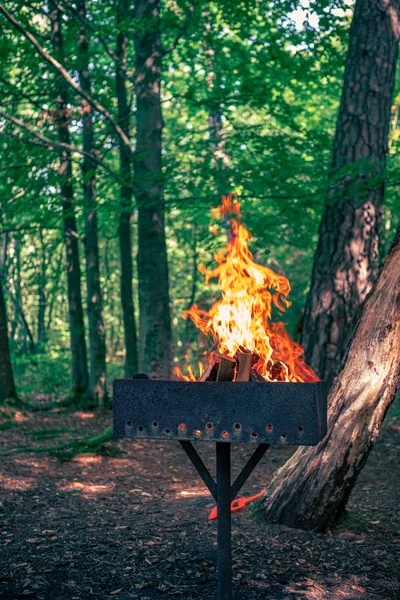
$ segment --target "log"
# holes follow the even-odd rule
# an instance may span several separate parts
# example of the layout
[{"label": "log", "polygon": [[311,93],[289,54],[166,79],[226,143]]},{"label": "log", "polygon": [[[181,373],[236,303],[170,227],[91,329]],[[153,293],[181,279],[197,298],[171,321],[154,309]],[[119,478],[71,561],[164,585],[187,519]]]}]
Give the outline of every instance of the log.
[{"label": "log", "polygon": [[254,369],[252,369],[250,379],[253,381],[260,381],[258,382],[265,381],[263,382],[267,381]]},{"label": "log", "polygon": [[300,448],[277,473],[266,490],[262,503],[265,520],[308,530],[323,531],[337,522],[378,435],[384,417],[397,392],[400,376],[400,225],[395,239],[384,263],[378,280],[366,301],[363,311],[347,353],[343,368],[339,374],[330,395],[328,419],[328,435],[314,448]]},{"label": "log", "polygon": [[237,362],[238,366],[235,381],[250,381],[250,375],[253,356],[251,353],[237,353]]},{"label": "log", "polygon": [[200,378],[199,382],[200,381],[204,382],[205,381],[216,381],[219,366],[219,362],[215,361],[214,361],[207,369]]},{"label": "log", "polygon": [[232,381],[234,378],[236,364],[236,360],[226,356],[222,356],[220,355],[217,357],[220,362],[216,379],[218,381]]}]

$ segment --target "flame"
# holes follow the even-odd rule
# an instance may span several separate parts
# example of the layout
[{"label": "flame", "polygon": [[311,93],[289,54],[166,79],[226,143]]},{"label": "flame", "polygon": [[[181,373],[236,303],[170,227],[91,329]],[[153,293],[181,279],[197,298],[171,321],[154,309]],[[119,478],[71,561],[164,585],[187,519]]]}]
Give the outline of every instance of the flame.
[{"label": "flame", "polygon": [[[222,204],[217,208],[212,210],[213,219],[223,218],[230,230],[227,245],[214,255],[218,265],[210,271],[200,265],[199,270],[204,275],[207,285],[213,277],[218,279],[218,285],[222,292],[222,297],[207,311],[201,309],[195,304],[184,313],[184,318],[190,317],[198,329],[206,335],[211,334],[218,347],[218,353],[234,358],[237,352],[249,352],[253,354],[253,368],[268,381],[280,381],[305,382],[318,381],[317,377],[301,358],[303,351],[302,347],[291,339],[283,322],[270,322],[273,305],[282,312],[292,304],[286,299],[291,289],[287,278],[253,261],[253,256],[248,248],[248,242],[252,236],[241,222],[240,203],[229,195],[222,198]],[[188,380],[197,380],[190,366],[186,377],[177,369],[177,376]]]},{"label": "flame", "polygon": [[[183,374],[179,366],[174,367],[174,374],[180,379],[186,381],[196,381],[197,379],[196,375],[193,372],[192,366],[190,364],[188,367],[188,375]],[[199,370],[199,377],[200,379],[204,372],[204,368],[203,365],[200,361],[198,364]]]}]

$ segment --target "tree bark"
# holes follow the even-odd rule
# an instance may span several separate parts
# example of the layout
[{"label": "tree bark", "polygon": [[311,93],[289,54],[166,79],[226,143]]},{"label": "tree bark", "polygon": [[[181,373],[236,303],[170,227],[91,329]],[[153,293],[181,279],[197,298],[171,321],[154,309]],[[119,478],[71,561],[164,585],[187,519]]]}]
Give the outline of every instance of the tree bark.
[{"label": "tree bark", "polygon": [[[83,176],[85,220],[85,246],[87,289],[87,304],[89,327],[90,369],[88,397],[100,406],[104,404],[107,398],[106,379],[106,353],[105,330],[102,312],[102,301],[100,279],[100,267],[98,237],[96,172],[96,164],[89,155],[93,153],[94,146],[93,117],[93,106],[84,98],[82,102],[83,148],[86,153],[83,158],[82,168]],[[91,96],[91,85],[89,73],[89,43],[87,31],[85,25],[79,28],[78,41],[79,76],[80,86],[88,96]],[[85,0],[78,0],[77,8],[82,18],[87,20]]]},{"label": "tree bark", "polygon": [[37,339],[39,347],[46,342],[46,335],[45,316],[47,303],[46,286],[46,270],[47,268],[46,253],[42,230],[39,231],[40,249],[39,281],[38,306],[38,322]]},{"label": "tree bark", "polygon": [[[71,155],[69,151],[64,150],[61,155],[59,170],[60,186],[66,256],[67,289],[71,357],[71,391],[73,399],[79,399],[87,390],[89,378],[87,364],[87,358],[81,288],[81,272],[79,252],[79,241],[74,206],[73,176]],[[57,100],[56,119],[58,138],[61,143],[70,144],[68,112],[68,86],[61,74],[57,78],[59,93]],[[49,14],[52,25],[52,41],[55,54],[63,63],[63,40],[61,26],[61,15],[59,9],[51,5]]]},{"label": "tree bark", "polygon": [[349,48],[346,62],[343,88],[332,157],[330,190],[319,231],[319,240],[314,261],[311,289],[306,303],[302,342],[305,349],[305,359],[321,379],[331,383],[343,357],[362,304],[376,279],[384,190],[384,173],[387,150],[391,108],[398,50],[400,7],[400,0],[357,0],[350,32]]},{"label": "tree bark", "polygon": [[8,240],[7,234],[3,234],[2,255],[0,267],[0,404],[4,403],[7,399],[17,397],[12,368],[9,345],[8,335],[7,314],[2,282],[6,269],[7,244]]},{"label": "tree bark", "polygon": [[[16,239],[15,242],[15,253],[16,265],[14,281],[15,291],[15,298],[11,294],[7,283],[4,284],[3,292],[9,293],[10,296],[14,304],[16,320],[19,319],[24,332],[23,341],[24,352],[34,353],[36,349],[33,333],[26,318],[23,303],[21,280],[21,245],[20,240]],[[29,340],[27,349],[26,343]]]},{"label": "tree bark", "polygon": [[135,192],[138,208],[138,264],[140,321],[139,325],[140,337],[139,359],[140,370],[157,375],[169,375],[171,367],[171,326],[167,251],[166,246],[161,151],[162,147],[161,70],[160,0],[139,0],[135,4],[135,15],[137,25],[134,37],[135,47],[136,138],[136,149],[134,158],[135,176]]},{"label": "tree bark", "polygon": [[220,196],[227,195],[229,191],[229,181],[226,175],[226,168],[229,164],[229,160],[225,150],[226,139],[223,127],[222,116],[221,112],[218,110],[210,110],[208,117],[210,136],[214,170],[214,177],[218,194]]},{"label": "tree bark", "polygon": [[229,158],[225,150],[226,142],[226,138],[224,130],[220,103],[215,97],[215,85],[216,81],[215,62],[215,50],[212,46],[212,38],[210,35],[211,30],[212,16],[209,10],[206,10],[203,15],[204,21],[204,38],[202,44],[205,57],[205,64],[207,73],[206,78],[207,90],[209,95],[208,118],[208,123],[210,136],[212,159],[212,163],[214,170],[214,178],[217,192],[220,197],[229,193],[229,181],[226,175],[226,168],[229,164]]},{"label": "tree bark", "polygon": [[344,366],[335,383],[330,396],[328,424],[328,434],[316,448],[300,448],[278,472],[267,489],[263,502],[263,506],[267,520],[299,528],[322,531],[337,522],[378,435],[381,424],[398,388],[400,379],[400,225],[377,282],[365,303],[364,309],[348,351]]},{"label": "tree bark", "polygon": [[2,283],[0,280],[0,405],[8,399],[17,397],[14,381],[9,348],[7,323],[6,306],[3,292]]},{"label": "tree bark", "polygon": [[[123,321],[124,325],[125,357],[125,377],[131,377],[138,372],[137,338],[133,296],[132,232],[131,227],[132,201],[132,183],[131,162],[132,154],[130,149],[120,138],[119,142],[120,172],[122,180],[127,183],[120,185],[120,206],[119,227],[118,231],[120,252],[120,285]],[[126,66],[128,35],[123,24],[128,12],[126,0],[119,0],[118,11],[118,24],[119,28],[117,39],[116,89],[118,108],[118,124],[130,141],[130,109],[126,84]]]}]

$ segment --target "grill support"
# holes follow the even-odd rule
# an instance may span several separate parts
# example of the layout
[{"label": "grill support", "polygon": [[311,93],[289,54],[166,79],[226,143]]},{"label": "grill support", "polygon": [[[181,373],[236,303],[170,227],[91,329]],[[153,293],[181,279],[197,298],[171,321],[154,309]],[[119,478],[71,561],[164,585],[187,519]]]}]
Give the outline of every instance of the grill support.
[{"label": "grill support", "polygon": [[259,444],[254,452],[231,486],[231,444],[224,442],[216,442],[216,483],[194,447],[190,441],[180,441],[180,445],[184,450],[201,478],[217,503],[217,561],[218,577],[217,596],[218,600],[232,600],[232,561],[231,538],[231,503],[247,480],[269,447],[269,444]]},{"label": "grill support", "polygon": [[217,485],[217,559],[218,577],[217,594],[218,600],[231,600],[232,596],[232,562],[231,539],[231,514],[230,510],[231,486],[230,482],[231,478],[231,444],[225,444],[217,441],[216,446],[216,463]]}]

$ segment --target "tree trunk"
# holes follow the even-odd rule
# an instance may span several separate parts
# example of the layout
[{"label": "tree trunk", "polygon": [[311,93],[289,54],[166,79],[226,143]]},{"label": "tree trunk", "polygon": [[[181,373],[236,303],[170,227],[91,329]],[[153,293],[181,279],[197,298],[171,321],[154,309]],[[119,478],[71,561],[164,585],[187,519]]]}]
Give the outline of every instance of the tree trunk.
[{"label": "tree trunk", "polygon": [[39,267],[40,271],[39,276],[38,310],[38,323],[37,338],[39,347],[46,342],[46,335],[45,316],[47,303],[46,286],[46,270],[47,268],[46,253],[42,230],[39,231],[40,247],[40,263]]},{"label": "tree trunk", "polygon": [[[65,150],[61,155],[59,170],[60,186],[66,256],[67,289],[71,357],[71,390],[73,399],[78,399],[87,389],[89,379],[87,365],[87,358],[81,288],[81,274],[78,236],[74,205],[73,177],[71,155]],[[59,95],[57,99],[56,119],[59,142],[70,144],[68,112],[68,85],[62,76],[58,75],[57,79],[58,83]],[[52,42],[56,57],[63,63],[63,41],[61,27],[61,15],[59,9],[50,6],[50,16],[52,24]]]},{"label": "tree trunk", "polygon": [[213,159],[214,175],[216,186],[219,196],[227,195],[229,192],[229,182],[226,176],[225,168],[229,163],[228,157],[225,151],[225,146],[226,140],[223,128],[222,116],[220,110],[209,110],[208,120],[210,133],[211,147]]},{"label": "tree trunk", "polygon": [[400,225],[377,282],[365,303],[362,315],[349,348],[343,369],[340,373],[331,392],[327,435],[316,448],[300,448],[277,473],[266,492],[263,504],[267,520],[299,528],[321,531],[336,523],[344,508],[351,492],[372,448],[387,410],[395,397],[400,378]]},{"label": "tree trunk", "polygon": [[226,140],[224,129],[220,104],[215,97],[215,85],[216,81],[215,64],[215,50],[212,46],[211,28],[212,16],[207,9],[202,16],[205,20],[204,27],[204,37],[202,45],[205,56],[205,62],[207,74],[206,77],[207,90],[212,104],[208,108],[208,122],[210,137],[212,158],[212,162],[214,170],[214,178],[218,195],[220,196],[229,194],[229,182],[226,176],[226,168],[229,164],[229,158],[225,150]]},{"label": "tree trunk", "polygon": [[160,0],[139,0],[135,4],[135,15],[137,22],[134,38],[135,46],[136,137],[136,150],[134,159],[135,173],[135,191],[138,207],[138,263],[140,324],[140,370],[157,375],[169,375],[171,367],[171,328],[168,268],[165,232],[164,207],[161,155],[163,125],[161,107],[161,46],[160,23]]},{"label": "tree trunk", "polygon": [[[100,266],[98,240],[98,234],[96,174],[96,165],[89,155],[84,155],[82,165],[84,193],[85,225],[85,244],[87,291],[87,304],[89,327],[90,365],[90,372],[88,396],[97,404],[101,406],[105,403],[107,397],[106,380],[106,355],[105,330],[102,313],[102,302],[100,280]],[[79,30],[78,39],[79,79],[81,88],[89,95],[91,95],[91,86],[89,72],[89,45],[86,27],[82,25]],[[93,110],[89,102],[83,99],[82,104],[83,144],[83,150],[90,154],[94,151],[93,137]],[[87,17],[85,0],[79,0],[77,7],[80,15],[85,21]]]},{"label": "tree trunk", "polygon": [[332,156],[331,187],[319,231],[319,241],[315,256],[311,286],[305,310],[302,342],[305,349],[305,359],[323,380],[331,382],[343,357],[362,304],[376,279],[384,188],[384,172],[398,49],[400,6],[399,0],[389,0],[384,3],[373,0],[357,0],[350,32],[349,50],[346,62],[343,89]]},{"label": "tree trunk", "polygon": [[[132,198],[131,149],[121,140],[119,141],[120,171],[122,179],[127,184],[122,184],[120,190],[120,212],[118,233],[119,237],[120,257],[120,284],[125,346],[125,377],[131,377],[138,372],[137,338],[133,296],[132,234],[131,228]],[[119,30],[117,38],[117,47],[116,52],[118,61],[116,67],[116,88],[118,107],[118,122],[129,140],[130,138],[130,108],[127,91],[125,74],[128,38],[123,22],[126,17],[128,10],[125,0],[119,0],[118,13],[118,20]]]},{"label": "tree trunk", "polygon": [[4,403],[7,399],[17,397],[14,381],[9,346],[6,305],[2,287],[4,278],[6,271],[6,263],[8,239],[8,233],[2,235],[2,254],[0,268],[0,404]]},{"label": "tree trunk", "polygon": [[7,322],[6,308],[1,279],[0,281],[0,404],[4,403],[7,399],[17,397],[14,381],[10,356]]},{"label": "tree trunk", "polygon": [[[23,303],[21,279],[21,246],[20,242],[17,238],[15,241],[15,256],[16,264],[14,281],[15,293],[15,297],[11,293],[9,287],[5,282],[3,292],[8,293],[14,305],[16,320],[18,319],[22,325],[23,337],[23,347],[25,353],[34,353],[36,349],[33,333],[26,318]],[[28,348],[27,345],[27,339],[28,341]]]}]

